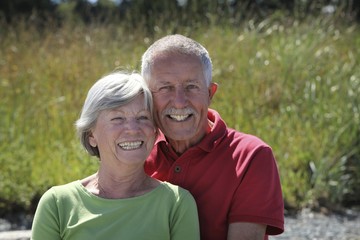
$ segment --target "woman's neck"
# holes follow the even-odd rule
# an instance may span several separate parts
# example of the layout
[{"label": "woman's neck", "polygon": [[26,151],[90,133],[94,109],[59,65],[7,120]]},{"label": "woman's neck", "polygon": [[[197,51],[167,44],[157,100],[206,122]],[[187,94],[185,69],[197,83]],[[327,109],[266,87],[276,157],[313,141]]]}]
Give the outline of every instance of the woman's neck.
[{"label": "woman's neck", "polygon": [[93,194],[103,198],[112,199],[119,199],[130,198],[140,196],[150,191],[155,188],[159,184],[156,180],[151,178],[142,171],[132,175],[131,174],[124,176],[113,176],[104,171],[103,172],[100,168],[99,171],[84,181],[83,185]]}]

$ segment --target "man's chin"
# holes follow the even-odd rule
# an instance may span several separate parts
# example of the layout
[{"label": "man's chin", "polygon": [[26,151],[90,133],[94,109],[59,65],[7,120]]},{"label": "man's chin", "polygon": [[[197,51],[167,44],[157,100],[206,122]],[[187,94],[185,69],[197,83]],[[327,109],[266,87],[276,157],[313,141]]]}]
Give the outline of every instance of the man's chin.
[{"label": "man's chin", "polygon": [[163,132],[166,137],[167,138],[172,140],[173,141],[187,141],[194,137],[194,130],[185,130],[177,131],[173,129],[166,129],[168,130],[164,130]]}]

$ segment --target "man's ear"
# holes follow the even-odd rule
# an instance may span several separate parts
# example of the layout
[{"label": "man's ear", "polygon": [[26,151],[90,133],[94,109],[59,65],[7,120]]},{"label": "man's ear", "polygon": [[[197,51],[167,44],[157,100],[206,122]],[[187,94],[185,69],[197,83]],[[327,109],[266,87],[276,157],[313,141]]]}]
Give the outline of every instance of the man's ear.
[{"label": "man's ear", "polygon": [[211,100],[216,92],[218,87],[218,84],[216,83],[212,83],[214,82],[210,83],[210,85],[208,89],[209,93],[209,99]]}]

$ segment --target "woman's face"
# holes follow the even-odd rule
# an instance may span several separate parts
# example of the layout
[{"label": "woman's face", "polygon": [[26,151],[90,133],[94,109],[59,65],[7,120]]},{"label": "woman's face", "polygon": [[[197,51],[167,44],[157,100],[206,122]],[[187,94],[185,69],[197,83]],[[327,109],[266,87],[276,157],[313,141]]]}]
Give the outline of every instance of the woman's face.
[{"label": "woman's face", "polygon": [[110,166],[121,165],[138,165],[142,167],[144,162],[152,150],[155,140],[156,135],[155,134],[156,130],[149,111],[145,109],[144,96],[140,95],[131,102],[123,106],[110,110],[105,110],[101,112],[93,129],[89,141],[92,147],[98,147],[102,163],[110,164]]}]

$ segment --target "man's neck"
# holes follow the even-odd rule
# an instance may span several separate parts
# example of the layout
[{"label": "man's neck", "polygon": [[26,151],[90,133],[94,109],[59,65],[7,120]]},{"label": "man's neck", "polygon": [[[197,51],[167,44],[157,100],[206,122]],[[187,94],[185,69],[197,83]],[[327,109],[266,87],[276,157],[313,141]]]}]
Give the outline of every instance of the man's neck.
[{"label": "man's neck", "polygon": [[167,137],[167,140],[174,151],[179,157],[181,155],[190,148],[196,145],[209,133],[210,133],[214,125],[214,123],[209,120],[208,119],[208,124],[206,130],[204,134],[198,138],[194,139],[186,140],[178,140],[168,139]]}]

